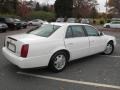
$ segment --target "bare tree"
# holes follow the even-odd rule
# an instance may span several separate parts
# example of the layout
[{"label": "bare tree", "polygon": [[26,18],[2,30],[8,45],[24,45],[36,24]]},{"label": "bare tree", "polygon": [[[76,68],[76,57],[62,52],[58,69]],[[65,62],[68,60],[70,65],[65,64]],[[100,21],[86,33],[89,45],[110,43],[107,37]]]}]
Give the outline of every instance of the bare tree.
[{"label": "bare tree", "polygon": [[73,0],[74,14],[75,16],[80,17],[86,17],[90,16],[91,12],[93,9],[94,8],[96,7],[97,3],[97,1],[95,0]]}]

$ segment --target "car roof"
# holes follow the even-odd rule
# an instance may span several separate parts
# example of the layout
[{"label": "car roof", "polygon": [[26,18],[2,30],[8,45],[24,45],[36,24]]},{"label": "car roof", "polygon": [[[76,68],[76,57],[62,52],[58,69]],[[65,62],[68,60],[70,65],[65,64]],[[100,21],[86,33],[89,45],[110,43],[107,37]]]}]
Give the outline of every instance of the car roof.
[{"label": "car roof", "polygon": [[53,25],[63,26],[76,25],[89,25],[87,24],[77,23],[73,23],[61,22],[62,23],[56,22],[51,22],[53,23],[49,23]]}]

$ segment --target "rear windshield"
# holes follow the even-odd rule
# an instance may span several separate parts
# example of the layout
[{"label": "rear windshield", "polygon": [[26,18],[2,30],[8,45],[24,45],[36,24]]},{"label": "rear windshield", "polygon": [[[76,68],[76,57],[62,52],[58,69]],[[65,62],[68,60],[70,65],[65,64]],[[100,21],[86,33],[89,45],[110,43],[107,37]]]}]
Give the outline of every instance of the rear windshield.
[{"label": "rear windshield", "polygon": [[48,24],[44,24],[46,25],[43,25],[40,27],[36,29],[29,32],[27,33],[31,34],[38,35],[36,36],[48,37],[53,34],[56,30],[60,28],[60,26]]}]

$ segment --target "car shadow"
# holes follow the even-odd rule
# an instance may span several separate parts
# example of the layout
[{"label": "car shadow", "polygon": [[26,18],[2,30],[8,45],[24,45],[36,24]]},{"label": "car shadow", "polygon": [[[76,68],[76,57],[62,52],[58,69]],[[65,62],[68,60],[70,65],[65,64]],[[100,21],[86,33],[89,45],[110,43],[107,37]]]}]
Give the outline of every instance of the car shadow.
[{"label": "car shadow", "polygon": [[[66,72],[66,73],[72,70],[72,68],[76,68],[76,66],[81,66],[82,64],[84,64],[84,63],[88,63],[95,60],[94,58],[97,58],[100,54],[92,55],[92,56],[89,56],[84,58],[77,59],[68,63],[67,67],[66,68],[66,69],[59,73],[65,73]],[[32,74],[38,74],[39,75],[40,74],[40,75],[55,74],[55,73],[52,72],[52,71],[49,70],[49,68],[46,67],[40,67],[40,68],[32,68],[32,69],[21,69],[15,66],[13,67],[16,72],[32,73]],[[57,73],[56,74],[57,74]]]}]

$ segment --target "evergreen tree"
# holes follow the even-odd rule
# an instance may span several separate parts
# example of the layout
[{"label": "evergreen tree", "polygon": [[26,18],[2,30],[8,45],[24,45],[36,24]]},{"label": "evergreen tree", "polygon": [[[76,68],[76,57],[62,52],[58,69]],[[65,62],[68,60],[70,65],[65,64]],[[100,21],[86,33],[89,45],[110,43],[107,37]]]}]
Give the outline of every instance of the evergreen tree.
[{"label": "evergreen tree", "polygon": [[73,4],[73,0],[56,0],[54,6],[55,7],[56,17],[71,17],[72,16]]},{"label": "evergreen tree", "polygon": [[40,9],[40,4],[37,2],[35,9],[37,11],[41,10]]},{"label": "evergreen tree", "polygon": [[18,4],[18,0],[1,0],[0,3],[0,12],[3,13],[16,13]]}]

